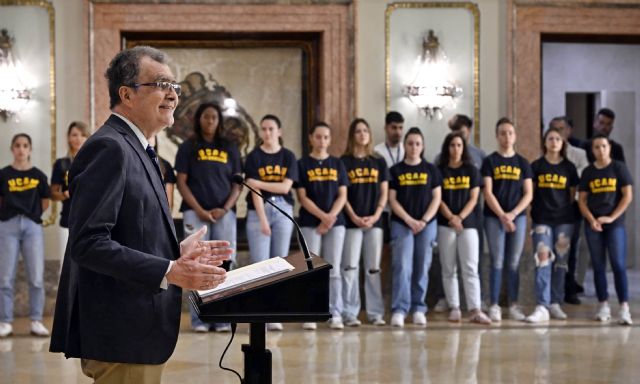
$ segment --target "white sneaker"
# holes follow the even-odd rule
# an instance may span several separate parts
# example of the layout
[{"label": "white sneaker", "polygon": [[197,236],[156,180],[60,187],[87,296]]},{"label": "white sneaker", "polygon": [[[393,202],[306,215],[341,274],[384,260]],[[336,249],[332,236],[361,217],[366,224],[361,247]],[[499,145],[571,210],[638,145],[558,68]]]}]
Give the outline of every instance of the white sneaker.
[{"label": "white sneaker", "polygon": [[209,327],[206,325],[200,325],[193,327],[193,331],[197,333],[206,333],[209,331]]},{"label": "white sneaker", "polygon": [[551,317],[552,318],[560,320],[564,320],[568,319],[566,314],[558,303],[552,303],[548,309],[549,312]]},{"label": "white sneaker", "polygon": [[3,337],[7,337],[12,334],[13,329],[11,324],[9,323],[4,322],[0,322],[0,337],[5,338]]},{"label": "white sneaker", "polygon": [[327,321],[330,329],[339,330],[340,330],[344,329],[344,325],[341,317],[333,317]]},{"label": "white sneaker", "polygon": [[362,324],[361,321],[356,318],[348,318],[344,321],[344,325],[348,326],[349,327],[358,327]]},{"label": "white sneaker", "polygon": [[382,326],[386,325],[386,321],[381,317],[379,317],[371,320],[371,324],[377,326]]},{"label": "white sneaker", "polygon": [[605,322],[606,322],[610,321],[611,317],[611,313],[610,308],[607,302],[605,302],[600,304],[599,309],[594,318],[595,318],[596,321]]},{"label": "white sneaker", "polygon": [[224,333],[231,332],[231,325],[229,324],[222,324],[220,325],[216,325],[214,329],[215,332],[220,333]]},{"label": "white sneaker", "polygon": [[306,330],[316,330],[317,328],[317,324],[314,322],[306,322],[302,324],[302,328]]},{"label": "white sneaker", "polygon": [[629,307],[630,306],[626,305],[620,307],[619,318],[618,323],[621,325],[632,325],[633,323],[632,319],[631,318]]},{"label": "white sneaker", "polygon": [[516,321],[521,321],[525,320],[525,316],[520,307],[516,305],[511,305],[509,308],[509,318]]},{"label": "white sneaker", "polygon": [[266,327],[268,331],[281,331],[283,330],[283,326],[282,323],[267,323]]},{"label": "white sneaker", "polygon": [[434,307],[434,309],[433,307],[434,312],[441,313],[447,312],[449,309],[448,303],[447,302],[445,298],[442,298],[438,300],[438,301]]},{"label": "white sneaker", "polygon": [[391,319],[391,326],[394,327],[400,327],[400,328],[404,327],[405,314],[401,313],[397,312],[399,313],[393,313]]},{"label": "white sneaker", "polygon": [[31,323],[30,330],[31,334],[36,336],[45,337],[50,335],[49,330],[39,321],[32,321]]},{"label": "white sneaker", "polygon": [[489,317],[492,322],[501,322],[502,318],[502,312],[500,307],[496,304],[493,305],[488,309]]},{"label": "white sneaker", "polygon": [[427,322],[427,320],[425,314],[421,312],[414,312],[412,316],[413,324],[419,326],[426,326]]},{"label": "white sneaker", "polygon": [[545,307],[541,305],[537,305],[533,313],[525,318],[526,323],[531,323],[548,322],[550,317],[549,316],[549,312]]}]

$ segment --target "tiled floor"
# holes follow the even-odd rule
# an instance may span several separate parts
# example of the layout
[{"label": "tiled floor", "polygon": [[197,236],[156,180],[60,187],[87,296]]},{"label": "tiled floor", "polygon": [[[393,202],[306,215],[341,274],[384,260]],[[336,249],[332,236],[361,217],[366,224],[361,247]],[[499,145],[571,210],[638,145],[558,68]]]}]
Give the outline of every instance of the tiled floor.
[{"label": "tiled floor", "polygon": [[[640,343],[634,342],[640,338],[640,327],[625,327],[599,324],[589,319],[595,310],[595,300],[592,287],[588,286],[583,306],[564,306],[572,319],[568,321],[553,321],[543,326],[533,326],[506,320],[499,326],[484,327],[470,324],[454,325],[446,322],[446,314],[429,314],[429,326],[425,330],[408,325],[404,330],[369,326],[330,332],[323,324],[316,332],[302,331],[298,324],[286,324],[284,332],[269,333],[267,343],[273,354],[273,383],[537,383],[558,382],[581,383],[635,383],[640,375]],[[78,360],[65,360],[63,356],[47,352],[50,341],[27,336],[28,321],[20,318],[15,324],[15,337],[0,340],[0,383],[90,383],[80,372]],[[229,334],[193,334],[188,329],[188,315],[183,317],[183,329],[175,352],[165,369],[163,383],[239,383],[236,376],[219,368],[218,361],[229,339]],[[240,344],[248,342],[247,325],[241,325],[223,364],[242,372],[243,363]],[[632,313],[640,324],[640,303],[638,291],[639,275],[632,272]],[[613,313],[617,313],[617,305],[612,305]],[[52,324],[49,317],[44,323]]]}]

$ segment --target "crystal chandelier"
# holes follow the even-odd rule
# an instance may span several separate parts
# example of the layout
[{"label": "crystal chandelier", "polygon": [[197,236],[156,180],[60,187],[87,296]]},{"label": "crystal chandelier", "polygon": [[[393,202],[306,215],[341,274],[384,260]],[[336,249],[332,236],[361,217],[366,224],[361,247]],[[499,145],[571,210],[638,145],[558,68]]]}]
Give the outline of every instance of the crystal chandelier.
[{"label": "crystal chandelier", "polygon": [[428,35],[423,42],[423,54],[417,59],[414,71],[415,75],[411,83],[403,86],[403,92],[410,100],[416,106],[427,116],[431,119],[435,117],[442,120],[442,110],[446,108],[455,108],[456,99],[462,95],[462,88],[458,86],[450,80],[448,59],[440,47],[438,39],[434,34],[433,30],[429,30]]},{"label": "crystal chandelier", "polygon": [[5,121],[14,116],[23,109],[31,98],[32,92],[29,88],[25,86],[21,80],[21,67],[19,61],[15,59],[12,50],[12,44],[14,40],[5,28],[0,31],[0,117]]}]

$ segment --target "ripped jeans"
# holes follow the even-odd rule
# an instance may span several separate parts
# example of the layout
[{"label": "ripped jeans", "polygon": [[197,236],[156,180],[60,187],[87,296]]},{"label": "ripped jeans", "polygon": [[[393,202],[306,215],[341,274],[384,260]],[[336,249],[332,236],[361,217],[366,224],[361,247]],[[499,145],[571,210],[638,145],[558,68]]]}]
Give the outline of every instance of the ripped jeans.
[{"label": "ripped jeans", "polygon": [[572,223],[566,224],[549,225],[532,223],[532,238],[536,268],[535,287],[537,304],[547,307],[551,304],[558,304],[562,303],[564,299],[565,279],[568,268],[568,259],[574,225]]}]

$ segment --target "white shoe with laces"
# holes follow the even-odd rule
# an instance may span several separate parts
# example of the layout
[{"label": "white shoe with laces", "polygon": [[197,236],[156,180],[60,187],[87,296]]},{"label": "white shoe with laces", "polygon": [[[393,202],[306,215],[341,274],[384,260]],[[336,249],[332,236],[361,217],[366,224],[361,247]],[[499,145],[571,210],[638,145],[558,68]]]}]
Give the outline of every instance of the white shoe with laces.
[{"label": "white shoe with laces", "polygon": [[386,325],[386,321],[381,317],[379,317],[371,320],[371,324],[377,326],[382,326]]},{"label": "white shoe with laces", "polygon": [[344,329],[344,325],[341,317],[333,317],[327,321],[330,329],[339,330],[340,330]]},{"label": "white shoe with laces", "polygon": [[282,323],[267,323],[267,325],[266,327],[268,331],[281,331],[283,330],[283,326]]},{"label": "white shoe with laces", "polygon": [[566,314],[558,303],[552,303],[548,309],[549,313],[551,317],[552,318],[560,320],[564,320],[568,319]]},{"label": "white shoe with laces", "polygon": [[422,326],[422,327],[426,326],[427,322],[427,320],[425,314],[421,312],[414,312],[412,316],[413,324],[418,326]]},{"label": "white shoe with laces", "polygon": [[595,320],[598,321],[603,322],[607,322],[611,320],[611,313],[610,308],[607,302],[604,302],[600,304],[599,309],[595,316]]},{"label": "white shoe with laces", "polygon": [[521,321],[525,320],[525,316],[521,308],[517,305],[511,305],[509,308],[509,319],[517,321]]},{"label": "white shoe with laces", "polygon": [[11,335],[13,330],[12,325],[12,324],[4,322],[0,322],[0,338],[2,338],[7,337]]},{"label": "white shoe with laces", "polygon": [[404,327],[405,317],[406,316],[402,313],[397,312],[399,313],[393,313],[391,319],[391,326],[393,327],[397,327],[401,328]]},{"label": "white shoe with laces", "polygon": [[360,320],[356,318],[348,318],[344,321],[344,325],[348,326],[349,327],[358,327],[362,324]]},{"label": "white shoe with laces", "polygon": [[500,307],[496,304],[490,306],[488,313],[490,318],[492,322],[501,322],[502,318],[502,312]]},{"label": "white shoe with laces", "polygon": [[316,330],[317,328],[317,324],[314,322],[306,322],[302,324],[302,328],[306,330]]},{"label": "white shoe with laces", "polygon": [[545,307],[541,305],[537,305],[533,313],[525,318],[526,323],[533,323],[548,322],[550,318],[549,316],[549,312]]},{"label": "white shoe with laces", "polygon": [[620,308],[618,324],[623,325],[629,325],[629,326],[633,324],[633,322],[631,318],[629,307],[628,305],[624,305]]},{"label": "white shoe with laces", "polygon": [[43,337],[49,336],[50,334],[47,328],[39,321],[32,321],[30,327],[30,331],[32,335]]}]

